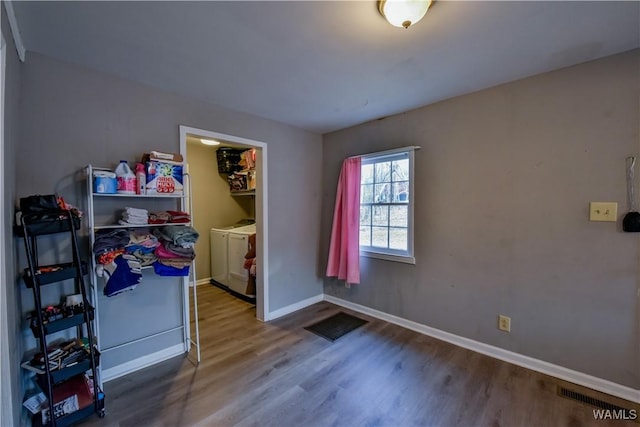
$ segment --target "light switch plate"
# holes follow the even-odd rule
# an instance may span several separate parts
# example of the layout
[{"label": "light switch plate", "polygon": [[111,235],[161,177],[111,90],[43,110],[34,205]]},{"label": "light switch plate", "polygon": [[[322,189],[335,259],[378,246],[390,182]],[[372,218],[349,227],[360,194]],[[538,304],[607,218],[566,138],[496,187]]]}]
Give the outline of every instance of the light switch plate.
[{"label": "light switch plate", "polygon": [[604,221],[613,222],[617,221],[617,210],[618,204],[615,202],[590,202],[590,221]]}]

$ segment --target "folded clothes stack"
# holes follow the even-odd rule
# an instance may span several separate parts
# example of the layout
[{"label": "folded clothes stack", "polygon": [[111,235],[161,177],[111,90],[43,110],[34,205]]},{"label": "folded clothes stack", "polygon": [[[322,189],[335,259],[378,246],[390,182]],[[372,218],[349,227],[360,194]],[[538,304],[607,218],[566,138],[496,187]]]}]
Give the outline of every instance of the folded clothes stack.
[{"label": "folded clothes stack", "polygon": [[124,229],[107,229],[105,230],[100,230],[96,232],[94,245],[93,247],[93,251],[96,257],[96,262],[103,264],[112,261],[107,259],[103,260],[98,258],[111,252],[120,250],[122,251],[129,242],[129,232]]},{"label": "folded clothes stack", "polygon": [[[147,227],[136,228],[131,230],[123,229],[115,229],[99,230],[96,235],[93,251],[97,262],[96,273],[99,277],[107,277],[107,283],[103,291],[106,296],[112,296],[117,295],[125,291],[135,289],[142,279],[141,267],[153,265],[155,273],[162,276],[188,276],[190,266],[195,257],[194,246],[199,236],[196,230],[186,225],[167,225],[156,229],[151,233]],[[147,212],[141,209],[127,208],[126,214],[130,214],[129,218],[137,216],[141,218],[140,211]],[[188,219],[188,214],[176,211],[167,211],[174,213],[179,222],[181,217]]]},{"label": "folded clothes stack", "polygon": [[186,212],[168,210],[170,211],[163,211],[153,212],[149,214],[149,223],[152,224],[183,223],[188,223],[191,221],[190,214]]},{"label": "folded clothes stack", "polygon": [[126,207],[124,212],[122,214],[122,219],[119,220],[119,224],[126,225],[141,225],[148,224],[148,220],[149,216],[148,211],[145,209],[134,208],[130,207]]},{"label": "folded clothes stack", "polygon": [[189,226],[176,226],[168,225],[157,229],[154,233],[161,239],[170,242],[177,246],[180,246],[184,248],[190,248],[194,247],[199,235],[195,229]]},{"label": "folded clothes stack", "polygon": [[125,246],[126,253],[132,255],[140,262],[141,266],[148,266],[153,264],[157,259],[156,255],[154,254],[155,250],[160,244],[157,237],[150,233],[148,229],[144,228],[145,229],[136,229],[129,231],[129,243]]},{"label": "folded clothes stack", "polygon": [[189,266],[195,257],[195,253],[193,248],[185,248],[177,247],[180,249],[174,252],[171,248],[176,249],[170,242],[162,241],[160,245],[156,248],[155,253],[157,257],[157,262],[164,265],[179,268],[181,269]]},{"label": "folded clothes stack", "polygon": [[141,267],[141,263],[133,256],[125,253],[127,245],[130,243],[130,234],[127,230],[121,229],[112,229],[108,230],[101,230],[96,233],[96,239],[94,243],[93,251],[97,261],[96,274],[100,277],[107,277],[107,282],[104,289],[104,295],[110,297],[135,288],[140,282],[142,278]]},{"label": "folded clothes stack", "polygon": [[153,212],[149,214],[149,218],[148,220],[150,224],[164,224],[168,223],[171,217],[170,216],[168,212],[164,211],[161,211],[157,212]]},{"label": "folded clothes stack", "polygon": [[186,212],[178,211],[167,211],[167,212],[170,216],[170,223],[188,223],[191,221],[190,214]]},{"label": "folded clothes stack", "polygon": [[195,257],[194,245],[199,236],[197,232],[192,228],[188,226],[165,226],[154,231],[155,235],[159,238],[160,244],[154,252],[157,257],[157,261],[153,263],[155,273],[164,276],[189,276],[189,267]]}]

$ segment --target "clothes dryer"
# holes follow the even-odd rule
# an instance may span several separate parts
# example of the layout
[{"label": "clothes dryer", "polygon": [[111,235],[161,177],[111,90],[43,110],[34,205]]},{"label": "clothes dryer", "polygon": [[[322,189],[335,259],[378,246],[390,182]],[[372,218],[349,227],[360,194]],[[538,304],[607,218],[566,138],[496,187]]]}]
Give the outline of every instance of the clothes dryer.
[{"label": "clothes dryer", "polygon": [[229,264],[228,245],[229,231],[235,229],[247,226],[247,220],[243,220],[233,225],[219,228],[212,228],[210,231],[210,247],[211,279],[227,288],[229,284]]},{"label": "clothes dryer", "polygon": [[244,268],[245,256],[249,249],[249,236],[256,233],[256,227],[254,223],[243,227],[232,229],[228,231],[228,278],[227,285],[229,289],[237,293],[250,297],[255,297],[255,294],[247,294],[247,287],[249,275],[248,270]]}]

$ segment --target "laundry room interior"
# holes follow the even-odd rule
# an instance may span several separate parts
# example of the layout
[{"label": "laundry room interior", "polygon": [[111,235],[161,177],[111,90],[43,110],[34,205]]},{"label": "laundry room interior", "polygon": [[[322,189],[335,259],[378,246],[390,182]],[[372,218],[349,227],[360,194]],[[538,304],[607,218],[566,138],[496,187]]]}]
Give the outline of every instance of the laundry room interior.
[{"label": "laundry room interior", "polygon": [[201,236],[196,244],[195,277],[197,286],[215,286],[242,300],[255,304],[256,300],[256,206],[256,160],[260,161],[256,153],[260,148],[219,139],[213,139],[189,133],[186,139],[186,157],[191,188],[191,211],[195,228]]}]

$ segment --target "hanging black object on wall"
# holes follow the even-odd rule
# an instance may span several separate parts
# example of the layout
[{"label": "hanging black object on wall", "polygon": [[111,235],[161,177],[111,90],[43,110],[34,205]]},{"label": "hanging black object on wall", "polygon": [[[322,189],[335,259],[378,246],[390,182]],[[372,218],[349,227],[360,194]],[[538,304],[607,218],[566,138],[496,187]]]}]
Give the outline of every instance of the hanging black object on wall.
[{"label": "hanging black object on wall", "polygon": [[627,190],[628,206],[629,212],[623,217],[623,231],[628,232],[640,232],[640,213],[636,210],[634,192],[634,170],[636,158],[632,156],[626,159],[627,177]]}]

